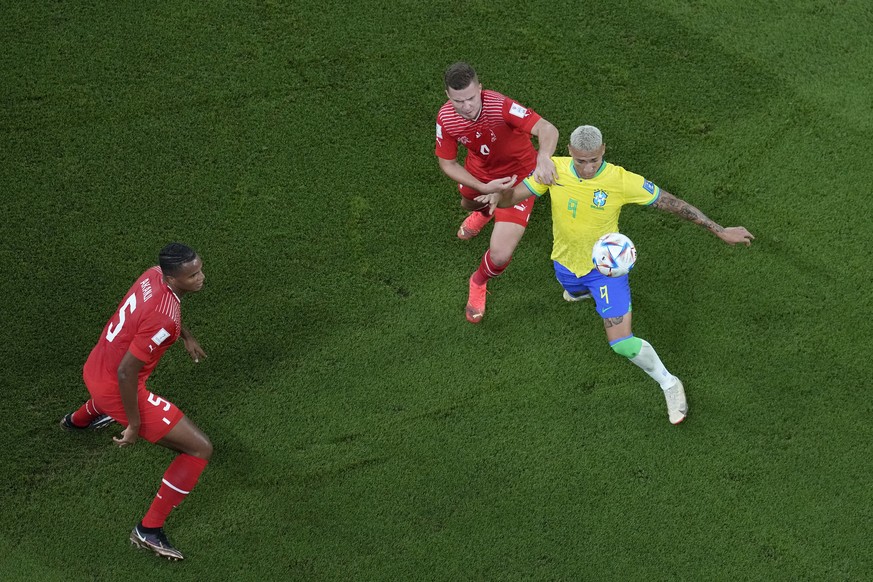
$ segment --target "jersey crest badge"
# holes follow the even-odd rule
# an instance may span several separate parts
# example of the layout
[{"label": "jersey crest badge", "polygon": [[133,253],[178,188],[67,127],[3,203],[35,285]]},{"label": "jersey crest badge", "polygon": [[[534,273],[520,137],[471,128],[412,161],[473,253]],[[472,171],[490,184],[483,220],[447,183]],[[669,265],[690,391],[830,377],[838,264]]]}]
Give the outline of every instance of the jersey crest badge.
[{"label": "jersey crest badge", "polygon": [[593,205],[596,207],[601,208],[605,206],[609,194],[602,190],[595,190],[593,198]]}]

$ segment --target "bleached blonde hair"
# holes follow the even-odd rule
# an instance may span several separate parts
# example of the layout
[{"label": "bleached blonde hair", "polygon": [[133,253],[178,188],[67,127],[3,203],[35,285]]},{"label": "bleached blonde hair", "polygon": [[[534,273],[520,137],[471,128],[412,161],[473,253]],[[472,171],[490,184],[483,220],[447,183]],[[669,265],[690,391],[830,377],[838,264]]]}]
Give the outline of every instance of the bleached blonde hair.
[{"label": "bleached blonde hair", "polygon": [[583,151],[592,151],[598,149],[603,143],[602,133],[598,128],[590,125],[584,125],[576,128],[572,133],[570,137],[570,145],[574,148]]}]

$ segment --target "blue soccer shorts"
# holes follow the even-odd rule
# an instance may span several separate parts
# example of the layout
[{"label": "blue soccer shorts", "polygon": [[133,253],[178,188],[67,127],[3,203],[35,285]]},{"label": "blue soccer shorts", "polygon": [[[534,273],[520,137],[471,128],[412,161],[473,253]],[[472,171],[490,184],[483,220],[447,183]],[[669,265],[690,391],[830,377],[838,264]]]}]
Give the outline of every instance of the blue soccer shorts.
[{"label": "blue soccer shorts", "polygon": [[597,313],[604,319],[622,316],[632,311],[631,296],[628,275],[617,277],[608,277],[593,268],[587,273],[580,277],[558,262],[553,261],[557,279],[566,291],[575,296],[585,293],[590,292],[594,300]]}]

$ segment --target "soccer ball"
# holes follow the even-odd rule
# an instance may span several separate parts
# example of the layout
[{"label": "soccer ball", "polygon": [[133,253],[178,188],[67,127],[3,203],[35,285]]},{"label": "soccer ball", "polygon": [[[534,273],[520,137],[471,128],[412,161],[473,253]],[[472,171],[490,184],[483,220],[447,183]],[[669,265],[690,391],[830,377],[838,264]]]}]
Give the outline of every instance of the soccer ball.
[{"label": "soccer ball", "polygon": [[617,232],[606,234],[600,237],[594,245],[592,252],[592,258],[595,268],[601,273],[609,277],[619,277],[625,275],[633,268],[637,256],[633,242],[626,236]]}]

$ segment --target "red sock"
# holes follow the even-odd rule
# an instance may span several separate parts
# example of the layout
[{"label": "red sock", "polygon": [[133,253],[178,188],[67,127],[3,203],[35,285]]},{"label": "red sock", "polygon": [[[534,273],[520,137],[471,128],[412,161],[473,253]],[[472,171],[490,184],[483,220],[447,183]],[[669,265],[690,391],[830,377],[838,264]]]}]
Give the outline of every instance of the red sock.
[{"label": "red sock", "polygon": [[511,261],[511,259],[504,264],[499,266],[493,263],[490,254],[490,248],[483,257],[479,267],[476,272],[472,275],[472,279],[475,284],[480,285],[484,284],[491,278],[499,276],[507,267]]},{"label": "red sock", "polygon": [[175,458],[168,468],[163,477],[161,485],[154,500],[142,521],[142,526],[150,528],[158,528],[162,527],[169,514],[190,492],[196,484],[208,461],[197,457],[182,453]]},{"label": "red sock", "polygon": [[72,414],[72,422],[75,426],[82,427],[86,427],[96,418],[102,414],[95,405],[93,399],[89,399],[86,403],[82,405],[79,409]]}]

